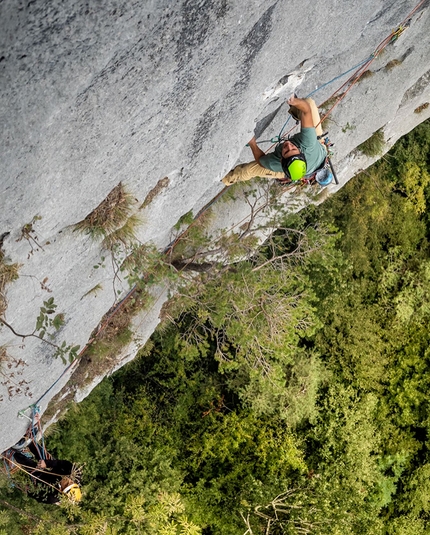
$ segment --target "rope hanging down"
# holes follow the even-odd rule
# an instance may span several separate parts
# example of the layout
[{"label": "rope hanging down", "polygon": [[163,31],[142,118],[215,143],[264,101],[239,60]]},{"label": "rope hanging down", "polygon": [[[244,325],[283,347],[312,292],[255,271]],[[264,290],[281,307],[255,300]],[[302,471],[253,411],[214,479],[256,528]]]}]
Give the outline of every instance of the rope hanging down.
[{"label": "rope hanging down", "polygon": [[[43,480],[34,474],[34,470],[26,469],[28,468],[14,461],[13,456],[6,455],[4,453],[0,454],[0,455],[4,462],[4,466],[8,466],[7,471],[9,479],[14,471],[21,471],[29,476],[30,476],[30,480],[36,480],[47,486],[53,488],[57,493],[60,490],[54,485],[48,482]],[[47,470],[43,470],[38,468],[37,471],[40,472],[47,473],[51,475],[56,475],[63,476],[60,474],[56,474],[52,472]],[[15,486],[24,492],[28,491],[28,487],[24,488],[20,487],[15,481],[13,486]],[[14,468],[12,470],[8,467],[12,466]],[[7,450],[8,452],[11,450]]]}]

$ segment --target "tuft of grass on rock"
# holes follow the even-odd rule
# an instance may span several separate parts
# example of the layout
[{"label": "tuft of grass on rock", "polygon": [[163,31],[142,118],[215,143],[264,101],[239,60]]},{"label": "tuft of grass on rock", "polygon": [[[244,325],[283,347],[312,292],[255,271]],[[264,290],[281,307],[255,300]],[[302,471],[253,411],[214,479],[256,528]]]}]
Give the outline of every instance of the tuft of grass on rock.
[{"label": "tuft of grass on rock", "polygon": [[343,133],[346,133],[348,131],[352,131],[356,129],[356,127],[355,125],[351,125],[348,121],[345,126],[341,129]]},{"label": "tuft of grass on rock", "polygon": [[5,288],[7,284],[12,282],[18,278],[18,273],[20,265],[16,263],[7,263],[5,259],[4,255],[0,250],[0,317],[4,313],[7,307],[7,303],[5,295]]},{"label": "tuft of grass on rock", "polygon": [[112,250],[112,249],[116,244],[121,243],[126,246],[132,244],[136,239],[136,230],[138,226],[142,224],[141,218],[136,215],[131,215],[125,222],[123,225],[104,237],[102,244],[103,247],[108,250]]},{"label": "tuft of grass on rock", "polygon": [[394,68],[402,64],[402,60],[398,59],[393,59],[386,64],[384,68],[385,71],[390,71]]},{"label": "tuft of grass on rock", "polygon": [[176,230],[180,230],[183,225],[189,226],[194,220],[194,216],[192,210],[190,210],[190,211],[182,215],[174,226],[173,228]]},{"label": "tuft of grass on rock", "polygon": [[367,70],[360,74],[360,72],[355,79],[352,81],[358,83],[373,76],[374,74],[374,72],[370,70]]},{"label": "tuft of grass on rock", "polygon": [[96,208],[81,221],[75,225],[75,229],[79,231],[87,234],[94,239],[104,238],[124,225],[132,213],[132,208],[135,201],[133,197],[124,187],[121,181]]},{"label": "tuft of grass on rock", "polygon": [[379,129],[369,138],[357,147],[357,149],[367,156],[371,157],[375,157],[381,155],[383,151],[385,144],[384,134],[382,129]]},{"label": "tuft of grass on rock", "polygon": [[103,288],[101,284],[99,283],[85,293],[81,298],[81,300],[88,296],[91,296],[96,297],[99,291],[101,291]]},{"label": "tuft of grass on rock", "polygon": [[429,107],[430,103],[428,102],[425,103],[417,107],[414,111],[414,113],[420,113]]},{"label": "tuft of grass on rock", "polygon": [[340,93],[332,96],[321,104],[320,106],[318,107],[324,111],[327,111],[331,109],[336,103],[344,94],[344,92]]},{"label": "tuft of grass on rock", "polygon": [[146,196],[143,203],[141,205],[139,209],[143,209],[147,207],[154,199],[154,198],[158,196],[163,189],[168,187],[169,183],[169,178],[166,176],[158,181],[155,187],[151,189],[149,193]]}]

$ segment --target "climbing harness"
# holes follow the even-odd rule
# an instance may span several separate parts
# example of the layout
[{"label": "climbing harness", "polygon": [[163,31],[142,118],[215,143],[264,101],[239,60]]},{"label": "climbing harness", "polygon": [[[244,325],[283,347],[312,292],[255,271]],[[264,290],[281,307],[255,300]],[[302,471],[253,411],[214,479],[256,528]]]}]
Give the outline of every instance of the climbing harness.
[{"label": "climbing harness", "polygon": [[[32,443],[36,449],[40,458],[43,459],[51,458],[45,447],[43,431],[40,419],[40,406],[34,404],[17,412],[20,417],[27,418],[30,422],[26,435],[12,448],[18,451],[20,451],[27,447]],[[26,415],[29,410],[30,412],[30,416]]]},{"label": "climbing harness", "polygon": [[323,140],[322,144],[326,147],[327,154],[321,165],[310,174],[306,175],[300,180],[294,181],[287,177],[286,178],[276,179],[276,181],[282,185],[296,185],[300,183],[312,186],[317,184],[322,187],[329,185],[334,180],[336,184],[339,184],[331,159],[332,153],[331,148],[333,145],[328,137],[328,132],[318,136],[318,140]]},{"label": "climbing harness", "polygon": [[[78,484],[82,476],[82,467],[73,463],[70,477],[47,470],[40,468],[31,468],[16,461],[15,456],[17,454],[33,459],[34,450],[40,460],[49,460],[53,458],[45,448],[43,433],[40,420],[40,407],[33,405],[23,410],[19,411],[19,416],[27,418],[30,422],[29,427],[24,437],[16,444],[1,454],[3,462],[3,472],[7,475],[10,485],[26,493],[31,490],[31,483],[35,489],[38,482],[52,488],[61,494],[64,494],[73,501],[80,501],[81,497],[81,491]],[[50,482],[42,479],[35,474],[36,470],[39,474],[44,473],[61,478],[56,485],[51,484]],[[29,484],[22,486],[13,476],[19,472],[26,473],[29,477]],[[33,445],[33,452],[28,448]],[[26,415],[30,409],[31,415]]]},{"label": "climbing harness", "polygon": [[[32,484],[35,488],[35,483],[39,482],[55,490],[61,494],[63,491],[55,485],[43,480],[34,473],[36,469],[31,469],[16,462],[14,458],[15,451],[11,448],[0,454],[4,464],[4,469],[10,480],[10,485],[26,493],[30,491],[31,489],[30,485],[21,486],[12,476],[20,472],[24,473],[28,475]],[[45,473],[63,478],[63,475],[54,473],[54,472],[37,468],[38,472]],[[30,459],[30,455],[27,455]]]}]

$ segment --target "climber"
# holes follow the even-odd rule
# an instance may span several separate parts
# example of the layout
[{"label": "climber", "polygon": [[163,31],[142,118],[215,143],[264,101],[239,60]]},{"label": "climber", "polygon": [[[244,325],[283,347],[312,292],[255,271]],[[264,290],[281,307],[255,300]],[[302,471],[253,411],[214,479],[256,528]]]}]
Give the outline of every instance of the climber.
[{"label": "climber", "polygon": [[312,98],[300,99],[294,95],[286,101],[290,106],[289,113],[301,123],[301,131],[282,143],[278,144],[273,152],[266,155],[258,146],[254,136],[249,142],[255,161],[237,166],[221,180],[226,185],[231,185],[237,182],[246,181],[254,177],[261,177],[282,180],[286,178],[293,181],[297,181],[311,174],[323,164],[327,155],[326,147],[316,137],[322,135],[319,113],[315,103]]},{"label": "climber", "polygon": [[25,448],[20,451],[21,447],[17,449],[13,447],[2,454],[2,457],[7,460],[9,470],[17,470],[19,472],[26,472],[29,476],[29,481],[30,485],[25,489],[28,495],[40,502],[51,504],[59,504],[61,500],[61,496],[65,496],[71,501],[76,503],[80,501],[82,496],[79,484],[81,476],[81,470],[75,465],[69,461],[65,460],[57,460],[50,458],[43,459],[41,455],[42,448],[33,441]]}]

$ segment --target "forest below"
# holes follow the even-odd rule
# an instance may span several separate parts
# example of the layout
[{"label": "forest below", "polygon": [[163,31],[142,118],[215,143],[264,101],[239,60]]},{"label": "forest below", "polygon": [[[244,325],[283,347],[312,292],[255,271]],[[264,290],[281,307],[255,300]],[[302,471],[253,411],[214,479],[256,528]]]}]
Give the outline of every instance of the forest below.
[{"label": "forest below", "polygon": [[167,315],[137,359],[101,383],[83,402],[70,408],[65,417],[46,432],[47,449],[56,457],[83,464],[83,499],[79,507],[65,503],[60,507],[39,504],[12,486],[4,475],[0,481],[0,535],[121,535],[260,535],[362,535],[423,535],[430,532],[430,464],[428,434],[430,427],[430,215],[430,120],[426,121],[402,139],[380,160],[319,206],[311,205],[296,214],[286,215],[281,229],[249,259],[202,274],[173,298]]}]

